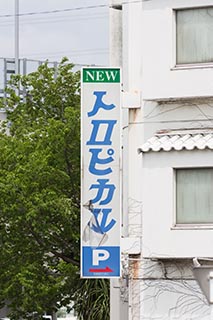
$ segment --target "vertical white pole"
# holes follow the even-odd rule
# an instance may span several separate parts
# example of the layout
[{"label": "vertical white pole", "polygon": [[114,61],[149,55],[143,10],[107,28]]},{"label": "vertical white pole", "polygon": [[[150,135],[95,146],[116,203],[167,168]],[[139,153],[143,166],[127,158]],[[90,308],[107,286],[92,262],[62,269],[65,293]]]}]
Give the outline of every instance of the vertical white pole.
[{"label": "vertical white pole", "polygon": [[19,0],[15,0],[15,74],[19,74]]},{"label": "vertical white pole", "polygon": [[[122,51],[123,46],[122,41],[123,41],[122,30],[123,26],[122,11],[122,0],[109,0],[110,8],[110,67],[122,67]],[[123,148],[122,175],[122,228],[121,232],[123,237],[127,237],[128,235],[128,183],[127,174],[128,164],[127,157],[128,159],[127,151],[128,131],[126,130],[122,132],[122,142],[124,149]],[[120,288],[121,282],[117,279],[113,279],[115,280],[110,280],[110,320],[128,320],[128,302],[124,302],[121,298]],[[122,110],[122,126],[125,127],[128,125],[128,110]]]},{"label": "vertical white pole", "polygon": [[120,320],[121,318],[120,301],[120,284],[118,279],[110,279],[110,320]]},{"label": "vertical white pole", "polygon": [[209,285],[210,295],[210,319],[213,320],[213,273],[212,270],[209,274],[209,284],[210,286]]}]

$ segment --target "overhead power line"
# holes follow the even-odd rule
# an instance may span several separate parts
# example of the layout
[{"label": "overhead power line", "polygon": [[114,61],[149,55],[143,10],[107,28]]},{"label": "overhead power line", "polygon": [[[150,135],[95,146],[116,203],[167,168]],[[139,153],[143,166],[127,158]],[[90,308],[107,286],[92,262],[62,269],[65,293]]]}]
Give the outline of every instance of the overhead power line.
[{"label": "overhead power line", "polygon": [[[110,6],[107,4],[99,4],[101,5],[86,6],[70,8],[60,9],[53,10],[39,11],[35,12],[19,13],[18,15],[19,17],[26,16],[38,15],[53,14],[57,13],[66,12],[76,11],[93,9],[100,8],[107,8]],[[129,2],[129,1],[124,2],[120,3],[123,5],[128,4],[139,3],[140,3],[144,0],[134,0]],[[14,17],[14,14],[3,14],[5,15],[0,15],[0,18],[5,18]]]},{"label": "overhead power line", "polygon": [[[42,17],[29,20],[29,17],[28,19],[20,20],[20,25],[29,24],[45,24],[66,22],[70,23],[74,22],[87,21],[92,19],[93,20],[102,19],[107,17],[107,14],[101,14],[95,15],[97,14],[87,15],[89,14],[85,15],[76,15],[73,17],[61,16],[57,18],[55,17]],[[6,27],[11,26],[15,23],[14,22],[13,20],[3,20],[5,21],[0,21],[0,27]]]},{"label": "overhead power line", "polygon": [[[25,16],[36,15],[51,14],[64,12],[68,12],[82,10],[88,9],[103,8],[108,7],[108,5],[107,5],[101,4],[103,5],[96,5],[90,6],[78,7],[62,9],[51,10],[43,11],[31,12],[23,13],[19,13],[18,16]],[[0,15],[0,18],[14,17],[14,14],[6,14],[4,15]]]},{"label": "overhead power line", "polygon": [[70,56],[74,56],[89,55],[103,54],[107,54],[108,53],[108,49],[106,48],[93,48],[95,49],[90,49],[72,50],[60,51],[48,52],[44,52],[29,54],[22,54],[22,56],[26,56],[29,57],[34,56],[32,57],[41,56],[47,55],[46,56],[50,57],[50,55],[58,56],[64,54],[66,54]]}]

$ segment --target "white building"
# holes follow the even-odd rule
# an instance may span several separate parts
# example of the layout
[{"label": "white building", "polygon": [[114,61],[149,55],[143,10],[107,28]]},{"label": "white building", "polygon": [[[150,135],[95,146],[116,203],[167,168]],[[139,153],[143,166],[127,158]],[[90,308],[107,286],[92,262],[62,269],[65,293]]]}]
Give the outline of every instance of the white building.
[{"label": "white building", "polygon": [[[128,170],[124,170],[124,188],[123,237],[128,238],[130,250],[128,255],[124,255],[124,276],[129,273],[128,286],[124,280],[117,283],[112,280],[111,289],[112,301],[120,296],[120,309],[112,302],[111,319],[150,319],[210,319],[211,308],[193,276],[193,258],[197,257],[201,264],[213,264],[213,203],[213,36],[213,2],[208,0],[110,0],[111,31],[111,66],[123,66],[123,87],[124,91],[123,108],[124,119],[123,128],[124,159],[128,161]],[[140,243],[140,251],[138,245],[138,239]]]}]

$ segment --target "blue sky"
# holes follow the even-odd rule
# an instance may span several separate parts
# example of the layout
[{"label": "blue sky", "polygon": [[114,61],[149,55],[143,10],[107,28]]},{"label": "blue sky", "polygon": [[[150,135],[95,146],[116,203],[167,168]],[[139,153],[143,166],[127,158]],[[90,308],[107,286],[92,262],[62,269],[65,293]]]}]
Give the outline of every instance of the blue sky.
[{"label": "blue sky", "polygon": [[[25,58],[42,60],[59,61],[63,56],[67,56],[72,63],[83,64],[108,65],[109,35],[109,21],[108,0],[19,0],[20,25],[19,32],[19,44],[20,58]],[[0,0],[0,39],[1,43],[0,50],[0,57],[14,57],[14,8],[15,0]],[[55,13],[50,12],[58,9],[61,12]],[[49,13],[38,14],[45,11]]]}]

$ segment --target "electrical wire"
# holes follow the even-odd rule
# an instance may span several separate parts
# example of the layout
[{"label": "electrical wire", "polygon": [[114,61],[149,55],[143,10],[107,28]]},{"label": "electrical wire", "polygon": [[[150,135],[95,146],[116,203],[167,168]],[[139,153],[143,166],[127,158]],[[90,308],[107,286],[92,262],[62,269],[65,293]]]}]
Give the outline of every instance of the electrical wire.
[{"label": "electrical wire", "polygon": [[[68,22],[85,21],[97,19],[102,19],[107,17],[107,14],[103,13],[101,14],[97,14],[87,15],[89,14],[81,15],[76,15],[72,17],[68,16],[60,16],[56,18],[57,17],[45,17],[47,18],[40,17],[32,19],[24,19],[26,20],[21,19],[19,22],[20,25],[26,24],[30,23],[29,24],[48,23]],[[14,21],[12,20],[8,21],[0,21],[0,27],[2,27],[14,25]]]},{"label": "electrical wire", "polygon": [[[91,66],[95,67],[97,66],[102,67],[106,65],[103,65],[98,64],[84,63],[79,63],[71,62],[75,65],[73,66]],[[48,59],[43,60],[43,58],[41,62],[41,60],[33,59],[27,59],[28,62],[37,63],[42,62],[42,63],[46,61]],[[5,58],[4,57],[0,57],[0,66],[2,61],[2,64]],[[59,62],[53,61],[48,61],[48,64],[54,64],[55,62],[57,63]],[[8,58],[12,60],[15,58]],[[24,58],[20,58],[21,61]]]},{"label": "electrical wire", "polygon": [[93,48],[89,49],[81,49],[75,50],[77,49],[72,49],[68,51],[67,50],[63,51],[46,52],[43,52],[32,54],[31,55],[49,54],[55,53],[54,52],[58,54],[62,54],[67,52],[71,52],[75,54],[79,54],[83,52],[86,53],[91,54],[89,53],[94,52],[98,53],[100,51],[108,52],[108,48]]},{"label": "electrical wire", "polygon": [[[107,5],[101,4],[103,5],[96,5],[90,6],[78,7],[62,9],[51,10],[43,11],[31,12],[23,13],[19,13],[18,15],[19,17],[26,16],[39,15],[54,14],[64,12],[78,11],[82,10],[86,10],[98,8],[105,8],[109,6]],[[12,14],[6,14],[4,15],[0,15],[0,18],[6,18],[13,17],[16,15]]]},{"label": "electrical wire", "polygon": [[[34,12],[20,13],[18,15],[19,17],[26,16],[38,15],[53,14],[63,12],[69,12],[74,11],[87,10],[99,8],[109,8],[109,5],[103,4],[98,5],[86,6],[70,8],[51,10]],[[136,3],[142,3],[143,0],[132,0],[134,1],[130,1],[122,2],[121,5],[131,4]],[[12,14],[3,14],[5,15],[0,15],[0,18],[6,18],[13,17],[16,15]]]},{"label": "electrical wire", "polygon": [[[20,25],[27,23],[29,20],[30,24],[37,23],[52,23],[61,22],[67,21],[72,22],[73,20],[78,21],[82,18],[85,22],[86,21],[90,19],[94,19],[107,17],[107,15],[105,14],[95,14],[89,15],[85,13],[86,14],[82,14],[69,17],[65,16],[65,15],[57,17],[37,17],[34,19],[28,20],[30,19],[26,20],[21,19],[20,21]],[[54,52],[46,52],[42,53],[42,52],[30,54],[22,54],[22,56],[37,57],[43,57],[44,55],[50,57],[59,57],[60,54],[68,55],[72,57],[81,56],[83,56],[87,54],[93,55],[97,55],[107,54],[108,50],[105,48],[96,48],[94,49],[78,50]],[[0,27],[4,27],[15,24],[14,23],[14,22],[10,20],[11,21],[0,21]],[[85,8],[91,8],[92,6],[88,7]],[[61,11],[59,10],[55,10],[55,12],[57,11]],[[63,17],[63,20],[59,20],[57,19],[62,19]],[[71,55],[69,54],[72,53]]]},{"label": "electrical wire", "polygon": [[108,54],[109,50],[106,48],[93,48],[95,49],[90,49],[74,50],[76,49],[70,50],[59,51],[45,52],[39,52],[31,54],[26,53],[22,54],[22,56],[31,57],[43,57],[44,55],[50,57],[57,57],[63,55],[68,55],[69,57],[73,57],[89,55],[97,55]]}]

